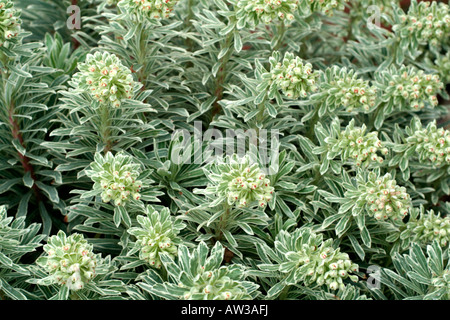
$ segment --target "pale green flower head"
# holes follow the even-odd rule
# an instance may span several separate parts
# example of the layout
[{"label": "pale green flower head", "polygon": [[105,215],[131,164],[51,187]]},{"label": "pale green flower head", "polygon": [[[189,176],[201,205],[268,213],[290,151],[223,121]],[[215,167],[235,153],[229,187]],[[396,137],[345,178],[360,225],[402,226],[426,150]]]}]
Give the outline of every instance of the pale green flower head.
[{"label": "pale green flower head", "polygon": [[412,134],[406,138],[407,143],[415,149],[419,161],[423,163],[431,163],[436,166],[440,166],[446,164],[450,164],[450,131],[443,128],[438,128],[436,124],[436,119],[428,124],[424,129],[420,123],[420,121],[416,121],[414,127],[408,131]]},{"label": "pale green flower head", "polygon": [[[355,127],[354,119],[353,118],[343,131],[336,137],[329,137],[325,138],[325,141],[328,145],[328,158],[333,158],[339,154],[343,162],[350,160],[355,163],[356,166],[361,167],[366,167],[372,163],[382,163],[384,160],[378,153],[385,155],[388,153],[388,149],[384,145],[378,137],[378,132],[366,132],[367,128],[364,124],[360,127]],[[336,118],[333,122],[340,122]]]},{"label": "pale green flower head", "polygon": [[425,211],[423,205],[419,208],[414,208],[411,213],[411,217],[406,225],[406,229],[400,234],[400,239],[408,239],[412,242],[416,242],[425,245],[431,244],[433,241],[437,241],[442,247],[446,247],[449,243],[450,237],[450,217],[441,215],[440,213],[435,213],[432,209]]},{"label": "pale green flower head", "polygon": [[148,19],[154,19],[158,20],[168,18],[172,16],[175,5],[177,4],[179,0],[120,0],[117,6],[123,9],[129,14],[139,17],[144,17]]},{"label": "pale green flower head", "polygon": [[398,185],[396,181],[392,177],[390,173],[386,173],[384,176],[380,176],[374,171],[370,171],[367,177],[366,177],[359,173],[356,178],[358,186],[357,196],[355,200],[358,207],[365,209],[368,215],[373,217],[377,220],[383,220],[391,219],[395,221],[398,220],[402,220],[408,213],[411,206],[411,200],[410,195],[406,192],[406,188]]},{"label": "pale green flower head", "polygon": [[[236,10],[236,16],[237,20],[243,20],[253,27],[260,23],[269,24],[275,21],[292,21],[297,10],[300,0],[237,0],[235,4]],[[242,23],[244,26],[246,23]]]},{"label": "pale green flower head", "polygon": [[312,12],[319,12],[329,16],[333,16],[335,10],[343,11],[345,8],[345,3],[349,2],[349,0],[307,0],[308,3],[309,1],[310,8]]},{"label": "pale green flower head", "polygon": [[258,164],[251,161],[249,156],[245,156],[241,158],[235,154],[232,156],[228,156],[224,159],[218,160],[210,166],[212,173],[207,175],[212,184],[208,186],[208,190],[223,198],[230,205],[235,205],[238,207],[247,207],[256,205],[264,209],[268,202],[272,199],[273,195],[274,189],[271,185],[269,180],[260,168]]},{"label": "pale green flower head", "polygon": [[0,3],[0,46],[7,46],[7,44],[14,41],[18,36],[20,32],[21,19],[20,18],[21,10],[14,8],[14,2],[10,0],[2,0]]},{"label": "pale green flower head", "polygon": [[311,63],[306,63],[299,57],[293,56],[295,55],[287,51],[282,61],[280,61],[280,52],[275,52],[269,60],[271,67],[270,73],[271,75],[271,86],[276,86],[286,97],[291,99],[306,98],[311,93],[317,91],[316,81],[318,74],[312,67]]},{"label": "pale green flower head", "polygon": [[282,262],[279,266],[279,271],[283,273],[291,273],[288,277],[290,283],[298,283],[303,282],[308,285],[315,284],[320,285],[326,285],[330,290],[345,289],[344,280],[348,278],[355,282],[358,280],[357,276],[350,274],[359,270],[358,265],[352,262],[349,258],[348,254],[340,252],[340,248],[333,248],[333,239],[324,240],[322,234],[316,233],[309,227],[302,227],[290,232],[283,230],[277,235],[274,246],[276,253],[283,257]]},{"label": "pale green flower head", "polygon": [[100,254],[93,254],[93,246],[88,243],[81,234],[75,233],[67,237],[63,231],[59,231],[57,235],[51,236],[43,247],[46,255],[37,259],[37,264],[42,267],[48,272],[53,283],[66,286],[71,290],[76,291],[84,288],[86,284],[94,278],[96,274],[96,268],[100,262]]},{"label": "pale green flower head", "polygon": [[328,110],[333,111],[343,106],[347,112],[358,111],[368,112],[375,107],[377,98],[377,90],[375,86],[370,85],[369,81],[358,77],[355,71],[344,67],[333,66],[320,73],[318,88],[318,95],[313,99],[320,100],[327,105]]},{"label": "pale green flower head", "polygon": [[71,85],[91,95],[94,100],[101,104],[105,104],[117,108],[121,106],[122,100],[132,98],[134,89],[136,85],[130,69],[123,65],[116,55],[105,52],[97,52],[94,54],[88,54],[84,63],[78,63],[79,72],[74,75]]},{"label": "pale green flower head", "polygon": [[178,251],[177,246],[180,242],[178,236],[179,232],[186,226],[181,221],[172,217],[168,208],[164,208],[159,212],[155,210],[152,206],[147,206],[145,209],[146,216],[140,215],[137,216],[137,220],[140,226],[128,229],[128,233],[135,236],[137,240],[135,244],[135,250],[139,250],[139,258],[146,261],[152,266],[158,269],[161,268],[160,254],[165,253],[172,257],[176,256]]},{"label": "pale green flower head", "polygon": [[387,72],[382,73],[384,85],[382,88],[384,101],[392,100],[391,102],[394,108],[398,105],[408,105],[411,110],[417,111],[423,109],[427,104],[433,107],[438,105],[437,95],[444,86],[437,74],[426,74],[423,70],[419,70],[411,66],[403,66],[398,69],[393,67]]},{"label": "pale green flower head", "polygon": [[440,47],[446,40],[447,42],[450,32],[450,10],[447,3],[433,1],[432,3],[423,1],[423,2],[412,1],[411,5],[407,13],[400,16],[401,23],[394,25],[392,29],[398,37],[407,42],[410,42],[412,38],[417,42],[422,45],[428,44],[434,47]]},{"label": "pale green flower head", "polygon": [[122,206],[132,199],[139,200],[141,196],[140,191],[143,186],[143,182],[138,179],[141,172],[140,165],[134,162],[133,157],[122,153],[119,153],[114,156],[111,152],[108,152],[104,157],[99,153],[95,153],[94,160],[89,167],[92,169],[86,171],[87,176],[91,178],[94,182],[93,189],[99,191],[99,192],[104,203],[112,202],[117,206]]}]

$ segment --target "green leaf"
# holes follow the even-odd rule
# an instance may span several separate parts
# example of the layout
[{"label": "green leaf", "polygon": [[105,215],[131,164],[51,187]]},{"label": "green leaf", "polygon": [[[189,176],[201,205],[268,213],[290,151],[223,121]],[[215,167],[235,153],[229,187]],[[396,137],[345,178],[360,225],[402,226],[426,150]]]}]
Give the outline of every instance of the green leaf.
[{"label": "green leaf", "polygon": [[29,171],[27,171],[24,176],[23,179],[24,185],[28,187],[29,188],[30,188],[34,185],[34,181],[31,176],[31,172]]},{"label": "green leaf", "polygon": [[369,232],[366,226],[364,226],[361,230],[361,238],[365,246],[367,246],[369,249],[371,246],[371,237]]},{"label": "green leaf", "polygon": [[239,32],[235,31],[234,34],[234,47],[237,53],[239,53],[242,49],[243,46],[242,39]]},{"label": "green leaf", "polygon": [[280,282],[279,282],[271,287],[267,293],[267,297],[272,299],[277,297],[285,287],[286,286],[284,282],[284,281]]},{"label": "green leaf", "polygon": [[59,200],[59,196],[56,188],[54,187],[49,186],[39,181],[35,181],[36,184],[38,188],[44,192],[53,203],[57,203],[61,200]]},{"label": "green leaf", "polygon": [[364,250],[358,241],[353,235],[349,235],[348,237],[351,243],[353,248],[361,260],[364,261],[365,256],[365,252]]},{"label": "green leaf", "polygon": [[117,206],[114,208],[113,221],[116,227],[119,227],[121,223],[122,219],[122,210],[120,206]]},{"label": "green leaf", "polygon": [[339,237],[340,237],[350,228],[351,224],[350,222],[351,216],[347,215],[344,215],[337,224],[335,228],[336,235]]},{"label": "green leaf", "polygon": [[11,267],[13,265],[13,261],[4,254],[1,251],[0,254],[0,264],[2,264],[7,267]]},{"label": "green leaf", "polygon": [[121,221],[123,221],[127,227],[131,227],[132,224],[131,219],[128,213],[126,208],[123,206],[116,206],[114,210],[120,211],[119,212],[121,216]]}]

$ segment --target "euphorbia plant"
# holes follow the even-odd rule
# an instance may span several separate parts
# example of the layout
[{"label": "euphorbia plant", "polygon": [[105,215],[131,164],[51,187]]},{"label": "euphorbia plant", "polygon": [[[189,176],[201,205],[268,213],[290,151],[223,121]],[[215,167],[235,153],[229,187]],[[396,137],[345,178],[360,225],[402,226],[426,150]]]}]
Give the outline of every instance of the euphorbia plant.
[{"label": "euphorbia plant", "polygon": [[[0,299],[250,300],[375,299],[449,299],[450,165],[449,98],[450,10],[446,1],[316,0],[2,0],[0,10]],[[370,269],[380,271],[369,279]]]}]

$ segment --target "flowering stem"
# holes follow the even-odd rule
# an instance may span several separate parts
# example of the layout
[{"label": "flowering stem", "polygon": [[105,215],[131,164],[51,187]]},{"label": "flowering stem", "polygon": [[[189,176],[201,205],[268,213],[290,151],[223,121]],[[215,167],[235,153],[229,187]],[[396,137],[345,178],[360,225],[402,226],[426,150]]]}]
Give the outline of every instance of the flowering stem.
[{"label": "flowering stem", "polygon": [[218,73],[216,77],[214,95],[217,97],[213,105],[212,116],[213,117],[221,111],[221,106],[220,108],[219,102],[223,96],[223,85],[227,74],[226,71],[226,67],[229,60],[233,51],[231,47],[233,39],[233,32],[229,32],[226,38],[225,42],[224,47],[229,49],[225,56],[221,58],[221,64]]},{"label": "flowering stem", "polygon": [[314,130],[315,126],[319,120],[318,107],[315,111],[314,115],[310,124],[310,125],[307,136],[310,140],[313,140],[314,138]]},{"label": "flowering stem", "polygon": [[111,120],[109,112],[109,105],[105,104],[103,104],[99,107],[100,125],[100,133],[102,141],[105,145],[103,151],[105,154],[112,149],[112,142],[110,136],[111,135],[110,128],[111,124]]},{"label": "flowering stem", "polygon": [[220,221],[218,227],[216,231],[216,238],[215,236],[216,241],[221,241],[221,240],[223,236],[223,232],[222,230],[226,227],[227,219],[229,215],[230,211],[230,208],[227,202],[224,203],[224,207],[225,213],[220,217]]},{"label": "flowering stem", "polygon": [[[185,25],[187,30],[189,31],[192,26],[191,20],[193,16],[193,12],[192,8],[194,4],[194,2],[193,0],[189,0],[187,5],[188,7],[187,9],[188,13],[185,20]],[[190,37],[186,37],[186,41],[185,42],[188,49],[188,51],[192,52],[193,50],[193,41]],[[191,63],[192,65],[192,62],[188,62]]]},{"label": "flowering stem", "polygon": [[[25,144],[22,135],[20,131],[20,127],[18,123],[14,118],[15,114],[14,113],[14,101],[11,101],[11,105],[8,111],[8,117],[9,123],[11,127],[12,138],[18,140],[20,145],[25,149]],[[30,160],[27,156],[22,154],[23,153],[17,152],[20,159],[20,163],[21,163],[25,173],[29,172],[31,177],[33,181],[37,180],[33,166],[30,164]],[[41,198],[40,190],[34,182],[32,188],[36,199],[39,202]]]},{"label": "flowering stem", "polygon": [[138,31],[140,29],[141,31],[139,37],[139,45],[138,43],[139,50],[137,58],[137,62],[141,65],[141,69],[139,70],[137,75],[138,77],[138,81],[142,83],[143,85],[142,90],[144,90],[146,83],[145,79],[146,81],[145,73],[147,57],[147,53],[151,51],[147,46],[147,34],[145,26],[141,23],[139,23]]}]

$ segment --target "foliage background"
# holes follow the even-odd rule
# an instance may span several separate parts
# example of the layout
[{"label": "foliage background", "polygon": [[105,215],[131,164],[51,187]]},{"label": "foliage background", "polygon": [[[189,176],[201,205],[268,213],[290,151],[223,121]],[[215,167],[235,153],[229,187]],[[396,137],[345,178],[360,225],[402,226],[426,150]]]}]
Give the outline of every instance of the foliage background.
[{"label": "foliage background", "polygon": [[[238,28],[232,12],[238,1],[179,0],[170,18],[157,20],[122,13],[116,1],[86,0],[16,0],[13,5],[21,9],[23,40],[10,49],[1,46],[2,72],[0,131],[0,202],[7,210],[4,219],[14,218],[12,229],[0,228],[0,298],[5,299],[175,299],[179,294],[170,284],[179,281],[175,264],[183,264],[189,250],[203,254],[203,241],[217,261],[211,264],[211,269],[243,267],[245,279],[236,279],[230,286],[249,294],[239,297],[258,299],[449,299],[448,242],[433,242],[434,238],[418,239],[415,219],[432,210],[443,219],[449,214],[449,162],[437,167],[430,162],[419,161],[415,149],[404,154],[407,136],[436,120],[437,126],[448,130],[450,125],[448,93],[449,26],[443,27],[444,35],[437,45],[409,34],[404,42],[393,26],[402,24],[396,10],[408,11],[410,1],[351,1],[331,16],[318,12],[297,12],[291,26],[278,22]],[[178,129],[194,130],[194,121],[199,121],[204,129],[280,130],[280,171],[269,178],[275,194],[265,209],[212,206],[217,194],[207,192],[215,168],[205,164],[178,164],[171,158],[173,150],[182,150],[182,143],[170,136]],[[340,247],[359,268],[357,284],[346,280],[346,287],[336,290],[298,275],[287,276],[288,255],[279,255],[278,246],[284,233],[296,235],[296,229],[303,226],[310,228],[332,242],[333,251]],[[34,261],[45,253],[43,245],[61,230],[68,234],[79,232],[105,260],[94,283],[76,294],[53,283],[45,283],[47,273]],[[72,78],[88,54],[96,51],[115,53],[140,84],[133,98],[116,109],[95,108],[88,95],[72,91]],[[388,220],[380,222],[367,215],[365,219],[352,217],[347,211],[357,202],[347,198],[345,192],[356,186],[354,178],[374,170],[382,176],[389,172],[412,198],[410,214],[399,223]],[[124,209],[105,202],[94,192],[89,170],[96,154],[124,152],[138,162],[144,182],[140,199],[132,202]],[[151,205],[157,212],[168,209],[172,218],[185,224],[176,236],[182,252],[178,262],[163,254],[161,260],[165,267],[155,270],[136,255],[136,238],[127,231],[140,226],[137,216],[146,210],[144,205]],[[328,158],[322,147],[333,131],[332,122],[337,117],[340,132],[352,121],[358,126],[367,126],[367,132],[376,131],[378,137],[389,150],[382,163],[359,170],[352,161]],[[320,75],[317,81],[321,94],[310,94],[305,98],[289,99],[265,80],[264,73],[271,71],[270,57],[276,54],[281,60],[287,51],[311,64]],[[388,81],[402,65],[438,75],[445,86],[439,93],[437,106],[427,105],[419,111],[412,109],[410,101],[391,100]],[[377,88],[376,106],[369,111],[360,109],[349,111],[334,96],[330,69],[334,65],[339,72],[354,70],[356,77]],[[81,29],[68,29],[66,23],[70,4],[81,7]],[[371,14],[367,9],[371,3],[385,9],[381,18],[382,28],[367,28]],[[366,270],[374,265],[382,269],[376,277],[381,283],[380,289],[369,289]],[[192,295],[195,299],[213,297],[206,295]],[[205,140],[199,149],[208,149]],[[13,247],[23,248],[14,254]]]}]

